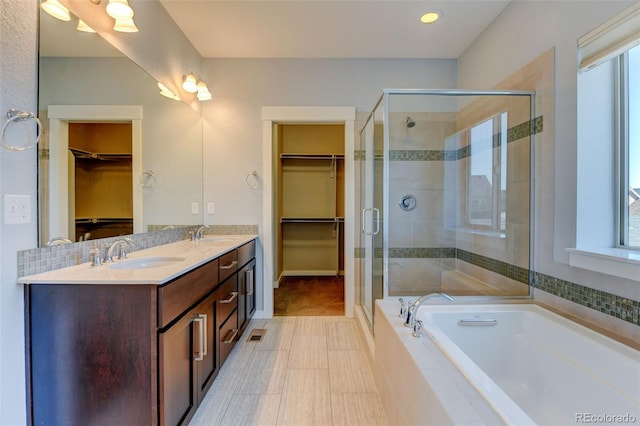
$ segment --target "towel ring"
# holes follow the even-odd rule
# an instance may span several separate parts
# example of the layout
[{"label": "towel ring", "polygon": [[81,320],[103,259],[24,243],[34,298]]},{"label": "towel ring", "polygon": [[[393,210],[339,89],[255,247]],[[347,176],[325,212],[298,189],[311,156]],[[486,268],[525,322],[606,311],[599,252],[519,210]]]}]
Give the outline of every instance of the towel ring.
[{"label": "towel ring", "polygon": [[139,181],[143,188],[154,188],[157,183],[157,178],[155,172],[152,170],[147,170],[142,173],[139,178]]},{"label": "towel ring", "polygon": [[[2,129],[2,145],[7,149],[13,151],[24,151],[36,145],[40,140],[42,133],[42,124],[35,114],[29,112],[21,111],[14,109],[9,109],[6,114],[7,120]],[[11,144],[7,139],[6,132],[10,124],[16,122],[25,121],[27,120],[34,120],[37,128],[37,132],[35,140],[30,144],[23,146],[16,146]]]},{"label": "towel ring", "polygon": [[[258,190],[262,187],[262,183],[257,171],[252,171],[246,176],[245,181],[250,188],[254,190]],[[253,180],[253,183],[250,181]]]}]

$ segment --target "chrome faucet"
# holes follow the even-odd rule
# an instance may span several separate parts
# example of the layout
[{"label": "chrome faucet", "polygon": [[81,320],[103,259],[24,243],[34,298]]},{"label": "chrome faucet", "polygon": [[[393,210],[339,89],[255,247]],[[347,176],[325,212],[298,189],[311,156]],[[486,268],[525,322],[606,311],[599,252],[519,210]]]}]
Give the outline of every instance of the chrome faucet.
[{"label": "chrome faucet", "polygon": [[207,225],[201,225],[196,231],[194,235],[194,239],[196,240],[201,239],[203,238],[205,229],[207,229],[210,227]]},{"label": "chrome faucet", "polygon": [[55,237],[47,241],[46,245],[47,247],[64,244],[68,244],[72,243],[72,241],[66,238],[62,237]]},{"label": "chrome faucet", "polygon": [[112,244],[108,246],[107,253],[103,262],[107,263],[113,261],[113,256],[114,250],[119,249],[118,254],[118,259],[121,260],[126,259],[127,253],[125,248],[134,245],[132,238],[120,238],[115,240]]},{"label": "chrome faucet", "polygon": [[411,328],[415,330],[416,321],[415,316],[419,307],[426,301],[432,298],[439,297],[443,297],[450,301],[454,301],[454,298],[450,296],[445,293],[440,292],[438,293],[431,293],[421,297],[414,302],[409,306],[406,318],[404,325]]}]

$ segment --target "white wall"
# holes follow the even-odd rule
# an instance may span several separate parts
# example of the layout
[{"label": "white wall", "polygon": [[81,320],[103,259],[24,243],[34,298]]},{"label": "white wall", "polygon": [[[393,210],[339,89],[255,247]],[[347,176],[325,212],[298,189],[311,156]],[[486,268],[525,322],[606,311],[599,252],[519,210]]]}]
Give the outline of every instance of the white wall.
[{"label": "white wall", "polygon": [[[576,225],[577,91],[577,39],[609,18],[628,7],[633,2],[616,0],[599,1],[514,1],[472,45],[459,57],[458,78],[458,87],[490,88],[512,74],[547,50],[555,47],[555,135],[552,156],[542,160],[553,164],[553,178],[549,191],[536,199],[535,271],[585,286],[636,300],[640,299],[637,282],[589,272],[585,270],[569,267],[565,248],[575,247]],[[536,179],[538,183],[546,178],[538,175]]]},{"label": "white wall", "polygon": [[[254,169],[261,175],[262,151],[262,129],[261,106],[355,106],[358,113],[369,113],[384,88],[453,88],[456,83],[456,60],[377,60],[245,59],[205,59],[203,74],[214,96],[213,100],[203,105],[204,131],[204,203],[214,200],[216,209],[215,216],[205,215],[205,223],[218,224],[261,224],[262,212],[262,192],[251,190],[245,183],[245,176]],[[356,123],[356,133],[361,127]]]},{"label": "white wall", "polygon": [[[35,247],[37,238],[37,213],[36,148],[21,152],[11,152],[0,148],[0,195],[18,194],[31,196],[31,220],[30,224],[8,225],[0,224],[0,415],[0,425],[20,425],[26,423],[24,321],[23,288],[16,284],[17,272],[17,251]],[[9,1],[1,0],[0,5],[0,124],[4,125],[7,109],[13,108],[36,112],[36,68],[37,52],[36,27],[38,20],[38,1]]]}]

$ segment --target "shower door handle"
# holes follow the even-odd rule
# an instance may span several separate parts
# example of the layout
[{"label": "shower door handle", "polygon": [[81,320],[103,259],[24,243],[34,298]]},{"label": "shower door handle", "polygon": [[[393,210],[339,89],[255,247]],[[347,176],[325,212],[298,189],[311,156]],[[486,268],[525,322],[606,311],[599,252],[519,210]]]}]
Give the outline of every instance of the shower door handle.
[{"label": "shower door handle", "polygon": [[367,232],[366,229],[366,222],[365,218],[367,210],[368,211],[373,211],[373,209],[371,208],[363,208],[361,214],[361,230],[363,235],[374,235],[373,232]]},{"label": "shower door handle", "polygon": [[372,235],[376,235],[379,233],[380,229],[380,210],[376,208],[371,209],[376,213],[375,218],[376,229],[375,230],[372,234]]}]

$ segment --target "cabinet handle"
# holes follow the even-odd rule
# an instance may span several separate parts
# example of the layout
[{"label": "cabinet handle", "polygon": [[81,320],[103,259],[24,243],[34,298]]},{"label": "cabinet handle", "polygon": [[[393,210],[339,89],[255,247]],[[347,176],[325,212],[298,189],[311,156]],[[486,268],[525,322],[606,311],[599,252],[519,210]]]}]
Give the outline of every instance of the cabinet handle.
[{"label": "cabinet handle", "polygon": [[226,304],[230,303],[238,296],[238,292],[234,291],[235,292],[231,292],[229,296],[227,296],[227,299],[220,300],[221,305],[222,304]]},{"label": "cabinet handle", "polygon": [[203,346],[202,355],[203,357],[207,355],[208,354],[207,341],[208,343],[207,328],[207,324],[208,320],[207,318],[207,314],[199,314],[198,316],[203,319],[203,324],[202,328],[203,332],[202,335],[203,339]]},{"label": "cabinet handle", "polygon": [[222,270],[228,270],[233,268],[237,265],[238,261],[236,260],[233,261],[227,265],[221,265],[219,268]]},{"label": "cabinet handle", "polygon": [[[254,277],[253,268],[249,269],[245,269],[245,278],[247,284],[248,282],[249,286],[249,290],[246,290],[246,294],[249,296],[253,295],[254,291]],[[246,288],[246,283],[245,285],[245,290]]]},{"label": "cabinet handle", "polygon": [[227,336],[231,335],[232,336],[222,341],[223,344],[232,344],[237,335],[239,331],[239,329],[233,329],[232,331],[231,329],[227,335]]},{"label": "cabinet handle", "polygon": [[196,317],[193,321],[199,324],[198,341],[199,339],[198,346],[198,351],[196,351],[196,353],[193,358],[196,361],[202,361],[204,358],[204,339],[203,330],[204,318],[200,317]]}]

